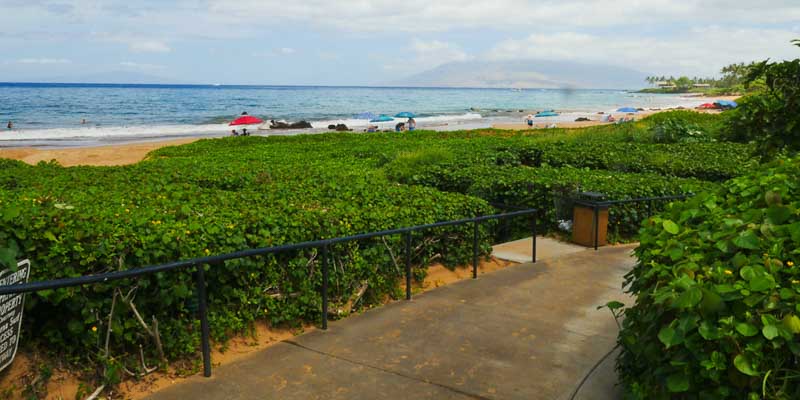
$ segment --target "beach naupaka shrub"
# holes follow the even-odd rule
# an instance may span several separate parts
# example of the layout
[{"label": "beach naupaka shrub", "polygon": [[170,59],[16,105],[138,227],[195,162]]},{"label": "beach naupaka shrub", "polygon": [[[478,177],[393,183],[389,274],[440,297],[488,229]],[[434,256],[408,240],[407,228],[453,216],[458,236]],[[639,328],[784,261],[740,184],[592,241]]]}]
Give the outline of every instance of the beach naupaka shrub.
[{"label": "beach naupaka shrub", "polygon": [[[751,65],[747,82],[750,85],[763,80],[766,90],[745,97],[739,103],[739,107],[729,114],[723,134],[726,140],[754,143],[758,155],[765,159],[769,159],[783,152],[795,155],[800,149],[800,58],[788,61],[776,62],[765,61]],[[794,44],[800,47],[800,40],[794,40]]]},{"label": "beach naupaka shrub", "polygon": [[638,264],[626,277],[626,284],[636,300],[633,306],[624,310],[624,319],[619,339],[622,350],[617,367],[629,399],[800,399],[800,267],[795,263],[800,263],[800,159],[781,159],[755,173],[728,181],[716,191],[702,193],[685,202],[673,204],[667,211],[648,220],[640,232],[640,245],[637,249]]}]

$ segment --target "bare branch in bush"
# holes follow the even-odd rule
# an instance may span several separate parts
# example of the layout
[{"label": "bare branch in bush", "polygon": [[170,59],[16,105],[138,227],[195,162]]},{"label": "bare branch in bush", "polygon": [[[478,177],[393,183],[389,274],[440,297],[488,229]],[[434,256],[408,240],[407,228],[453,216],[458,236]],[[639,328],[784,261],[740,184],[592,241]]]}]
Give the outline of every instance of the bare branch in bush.
[{"label": "bare branch in bush", "polygon": [[363,296],[368,288],[369,284],[367,280],[361,282],[361,284],[357,291],[350,297],[343,307],[337,309],[336,314],[340,315],[345,314],[351,313],[354,306]]}]

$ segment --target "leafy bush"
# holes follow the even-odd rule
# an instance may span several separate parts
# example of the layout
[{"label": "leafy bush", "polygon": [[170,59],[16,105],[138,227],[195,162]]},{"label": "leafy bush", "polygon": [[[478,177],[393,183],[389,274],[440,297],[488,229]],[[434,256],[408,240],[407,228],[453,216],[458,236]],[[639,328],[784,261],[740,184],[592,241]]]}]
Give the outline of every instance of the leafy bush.
[{"label": "leafy bush", "polygon": [[648,129],[670,120],[679,120],[687,124],[697,125],[700,129],[713,135],[717,133],[724,126],[724,115],[713,113],[706,113],[689,110],[672,110],[670,111],[660,112],[648,116],[642,120]]},{"label": "leafy bush", "polygon": [[388,164],[385,169],[388,177],[398,181],[405,182],[413,180],[414,175],[440,164],[445,164],[453,160],[453,154],[443,149],[425,149],[412,152],[400,152],[397,157]]},{"label": "leafy bush", "polygon": [[619,342],[623,350],[618,361],[618,370],[629,399],[800,399],[800,345],[797,336],[800,332],[800,270],[795,264],[800,262],[800,159],[777,161],[755,173],[726,182],[719,190],[702,193],[685,202],[673,204],[666,212],[647,221],[640,233],[640,245],[635,252],[640,262],[625,278],[630,292],[636,296],[635,304],[625,310]]},{"label": "leafy bush", "polygon": [[[202,142],[152,153],[150,160],[132,166],[63,168],[53,163],[31,167],[16,163],[0,171],[0,183],[13,178],[17,184],[0,191],[0,248],[19,247],[19,256],[32,259],[32,280],[74,277],[250,248],[270,246],[475,216],[493,212],[482,200],[422,187],[397,185],[384,179],[357,150],[343,158],[340,151],[348,147],[331,136],[318,139],[275,140],[260,138],[232,138]],[[111,354],[132,368],[138,363],[138,344],[145,344],[149,357],[158,357],[130,307],[120,304],[120,295],[131,291],[137,309],[148,323],[156,317],[165,354],[170,359],[196,353],[198,346],[197,305],[193,270],[180,270],[109,284],[39,292],[28,296],[23,338],[26,344],[38,344],[52,352],[99,361],[109,322],[108,315],[115,296],[118,304],[111,322]],[[315,249],[232,261],[206,269],[212,337],[222,342],[233,333],[245,331],[253,321],[264,320],[276,324],[318,320],[320,316],[320,258]],[[398,294],[397,283],[402,275],[392,256],[402,254],[403,245],[400,236],[335,245],[331,249],[331,293],[332,310],[346,302],[364,281],[370,282],[363,303],[373,305]],[[471,260],[472,227],[463,226],[431,230],[415,235],[415,276],[422,277],[429,260],[436,256],[449,266]],[[489,251],[488,224],[481,231],[482,252]]]},{"label": "leafy bush", "polygon": [[703,131],[701,127],[697,125],[681,119],[669,118],[657,124],[651,128],[652,140],[657,143],[685,143],[712,142],[715,140],[710,135]]},{"label": "leafy bush", "polygon": [[[764,159],[771,158],[783,151],[794,153],[800,151],[800,59],[776,63],[762,62],[751,67],[751,73],[748,79],[750,83],[763,78],[767,90],[746,97],[740,101],[738,108],[730,113],[723,136],[729,140],[755,143],[757,153]],[[795,44],[800,46],[800,40],[795,40]]]},{"label": "leafy bush", "polygon": [[[748,166],[747,145],[726,143],[660,144],[622,142],[614,125],[578,134],[557,130],[541,135],[487,130],[437,133],[417,131],[403,134],[329,134],[288,137],[241,137],[199,141],[188,145],[160,149],[150,154],[148,160],[131,166],[63,168],[54,162],[32,166],[0,159],[0,262],[10,263],[15,254],[33,259],[32,280],[74,277],[256,247],[264,247],[494,213],[487,201],[540,208],[541,229],[554,226],[553,189],[567,184],[605,193],[615,199],[696,191],[724,178],[740,175]],[[196,291],[192,271],[183,270],[109,284],[40,292],[27,297],[23,342],[84,360],[103,360],[100,354],[109,324],[108,314],[114,299],[134,288],[135,306],[148,322],[156,317],[168,360],[197,352]],[[235,261],[208,268],[207,276],[212,337],[221,342],[257,321],[291,324],[319,320],[320,259],[315,249]],[[365,280],[369,285],[363,304],[378,304],[396,295],[400,274],[393,257],[403,253],[402,237],[389,237],[384,240],[368,240],[332,247],[331,290],[332,309],[347,301]],[[471,226],[436,229],[415,236],[415,276],[423,278],[426,264],[435,257],[451,266],[471,259]],[[130,307],[118,304],[111,324],[111,351],[116,360],[129,366],[138,365],[138,345],[149,341]],[[632,227],[656,210],[647,204],[612,208],[612,233],[633,235]],[[487,223],[481,230],[481,250],[488,253],[493,223]],[[147,357],[157,356],[147,345]],[[527,231],[527,221],[517,221]]]},{"label": "leafy bush", "polygon": [[[490,203],[529,207],[539,209],[539,222],[543,228],[554,229],[559,218],[554,209],[555,192],[566,184],[578,187],[583,191],[593,191],[605,193],[609,199],[620,199],[669,195],[698,191],[713,184],[693,179],[668,178],[654,174],[625,173],[567,167],[557,168],[545,166],[539,168],[521,167],[500,167],[488,165],[475,165],[470,167],[458,166],[433,168],[425,173],[418,175],[415,183],[438,188],[442,190],[455,191],[484,199]],[[633,204],[614,207],[610,210],[609,222],[611,231],[620,235],[629,236],[635,233],[635,228],[650,214],[654,213],[649,204]]]}]

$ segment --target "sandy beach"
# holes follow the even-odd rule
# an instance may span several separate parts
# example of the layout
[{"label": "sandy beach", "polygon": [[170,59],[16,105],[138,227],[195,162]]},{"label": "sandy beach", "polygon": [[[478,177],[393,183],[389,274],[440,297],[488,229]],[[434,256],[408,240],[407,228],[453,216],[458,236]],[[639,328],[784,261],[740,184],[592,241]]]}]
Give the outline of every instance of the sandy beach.
[{"label": "sandy beach", "polygon": [[[555,124],[557,128],[564,128],[568,129],[611,124],[602,120],[608,115],[612,115],[618,120],[623,117],[634,117],[636,121],[653,114],[683,108],[668,108],[668,109],[640,111],[634,114],[630,114],[619,112],[600,114],[594,114],[588,117],[591,121],[560,121],[556,122],[552,121],[548,121],[548,118],[536,118],[533,127],[529,127],[525,121],[526,115],[520,117],[520,121],[511,123],[506,122],[493,124],[492,128],[496,129],[515,130],[522,130],[546,128],[549,124]],[[719,96],[709,97],[699,94],[697,95],[688,95],[683,97],[695,99],[707,98],[709,102],[720,100],[736,101],[740,96]],[[712,113],[717,113],[721,111],[717,110],[712,110],[690,109],[697,112]]]},{"label": "sandy beach", "polygon": [[28,147],[8,148],[0,148],[0,158],[16,159],[33,165],[41,161],[57,160],[63,166],[89,165],[94,166],[109,166],[133,164],[142,160],[150,152],[158,148],[189,143],[201,138],[184,138],[182,139],[146,142],[90,147],[85,147],[58,149],[40,149]]}]

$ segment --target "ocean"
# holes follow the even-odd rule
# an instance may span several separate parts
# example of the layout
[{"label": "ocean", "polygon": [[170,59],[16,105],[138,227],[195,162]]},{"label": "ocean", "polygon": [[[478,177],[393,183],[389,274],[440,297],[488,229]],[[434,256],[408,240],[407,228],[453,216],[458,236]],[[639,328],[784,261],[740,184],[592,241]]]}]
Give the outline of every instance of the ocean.
[{"label": "ocean", "polygon": [[[0,83],[0,147],[34,146],[41,147],[86,146],[193,136],[216,137],[229,134],[228,122],[245,112],[266,120],[309,121],[314,128],[300,132],[322,132],[331,124],[342,123],[361,131],[369,121],[352,119],[354,114],[365,112],[390,115],[405,111],[416,112],[418,127],[441,130],[469,129],[488,127],[495,123],[520,123],[530,111],[554,109],[562,115],[541,120],[542,122],[558,122],[571,121],[580,116],[596,116],[596,112],[610,112],[622,107],[657,109],[682,106],[693,107],[705,101],[673,95],[641,94],[620,90],[496,89],[367,87],[265,86],[94,84],[21,83]],[[377,124],[384,129],[393,128],[395,121]],[[5,129],[8,120],[13,122],[13,130]],[[256,130],[256,133],[277,133],[273,130]]]}]

